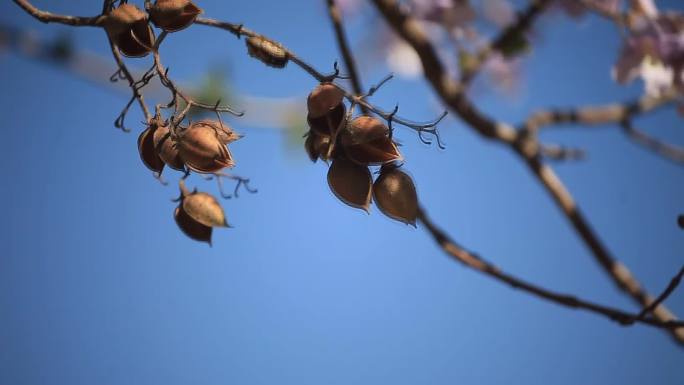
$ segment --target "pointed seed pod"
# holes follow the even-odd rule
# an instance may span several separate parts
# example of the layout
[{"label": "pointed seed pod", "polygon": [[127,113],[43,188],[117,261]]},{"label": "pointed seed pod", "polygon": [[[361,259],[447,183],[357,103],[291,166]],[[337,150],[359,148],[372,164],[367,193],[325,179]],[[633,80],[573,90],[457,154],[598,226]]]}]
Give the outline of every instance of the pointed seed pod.
[{"label": "pointed seed pod", "polygon": [[308,95],[307,102],[308,115],[313,118],[321,117],[327,114],[343,102],[344,96],[344,92],[333,84],[331,83],[321,83]]},{"label": "pointed seed pod", "polygon": [[185,234],[192,239],[202,242],[206,242],[211,246],[212,231],[213,231],[212,227],[206,226],[198,222],[191,217],[183,210],[182,205],[179,205],[174,212],[174,217],[177,224],[184,234]]},{"label": "pointed seed pod", "polygon": [[224,168],[230,168],[234,166],[234,162],[230,153],[225,144],[223,144],[215,127],[204,123],[193,123],[181,133],[178,142],[179,155],[187,167],[194,171],[202,173],[211,173],[219,171]]},{"label": "pointed seed pod", "polygon": [[153,129],[157,127],[150,124],[140,135],[137,142],[140,157],[147,168],[159,174],[163,171],[164,163],[160,158],[155,149],[153,137],[154,133]]},{"label": "pointed seed pod", "polygon": [[190,0],[156,0],[155,3],[147,8],[150,18],[155,25],[165,31],[169,32],[173,32],[181,30],[191,25],[203,11]]},{"label": "pointed seed pod", "polygon": [[403,158],[398,148],[394,142],[388,138],[382,138],[373,140],[366,143],[352,144],[344,144],[350,141],[343,136],[342,141],[345,153],[352,161],[361,165],[381,165],[396,161],[401,161]]},{"label": "pointed seed pod", "polygon": [[148,23],[147,14],[137,7],[131,4],[123,4],[111,11],[104,21],[104,27],[109,37],[117,46],[122,54],[129,57],[142,57],[147,55],[154,44],[154,33]]},{"label": "pointed seed pod", "polygon": [[411,177],[399,169],[394,167],[383,168],[380,175],[373,185],[373,199],[380,210],[387,216],[398,221],[415,226],[418,214],[418,202],[416,190]]},{"label": "pointed seed pod", "polygon": [[344,158],[338,158],[333,161],[327,175],[329,187],[336,197],[349,206],[367,211],[370,205],[371,199],[372,178],[368,167],[358,165]]},{"label": "pointed seed pod", "polygon": [[224,212],[218,201],[210,194],[202,192],[194,192],[186,195],[182,198],[182,209],[192,218],[203,225],[211,227],[228,227]]},{"label": "pointed seed pod", "polygon": [[249,55],[261,61],[267,65],[276,68],[284,68],[289,60],[287,52],[279,43],[274,42],[263,36],[252,36],[247,39],[246,43]]},{"label": "pointed seed pod", "polygon": [[153,140],[155,150],[161,160],[167,165],[173,169],[181,171],[184,170],[184,163],[180,157],[176,141],[172,137],[168,126],[159,125],[154,131]]},{"label": "pointed seed pod", "polygon": [[348,129],[350,134],[344,138],[350,139],[352,143],[367,143],[372,141],[389,137],[389,129],[380,119],[369,116],[360,116],[353,119],[349,124]]}]

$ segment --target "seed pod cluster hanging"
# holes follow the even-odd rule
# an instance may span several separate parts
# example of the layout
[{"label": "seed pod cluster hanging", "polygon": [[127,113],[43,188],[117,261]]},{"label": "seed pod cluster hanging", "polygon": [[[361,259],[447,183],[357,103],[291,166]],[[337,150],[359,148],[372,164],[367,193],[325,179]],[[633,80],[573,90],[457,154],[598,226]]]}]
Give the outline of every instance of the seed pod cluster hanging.
[{"label": "seed pod cluster hanging", "polygon": [[[415,187],[411,178],[399,168],[399,163],[403,158],[396,144],[392,139],[389,127],[380,119],[373,116],[363,115],[351,118],[352,106],[348,111],[344,101],[344,91],[333,83],[325,82],[318,85],[309,95],[307,101],[309,131],[306,135],[305,150],[313,163],[320,159],[331,163],[327,175],[328,185],[335,196],[349,206],[367,211],[373,199],[384,214],[395,220],[415,226],[418,212],[418,202]],[[374,184],[370,168],[374,166],[380,166],[380,174]]]}]

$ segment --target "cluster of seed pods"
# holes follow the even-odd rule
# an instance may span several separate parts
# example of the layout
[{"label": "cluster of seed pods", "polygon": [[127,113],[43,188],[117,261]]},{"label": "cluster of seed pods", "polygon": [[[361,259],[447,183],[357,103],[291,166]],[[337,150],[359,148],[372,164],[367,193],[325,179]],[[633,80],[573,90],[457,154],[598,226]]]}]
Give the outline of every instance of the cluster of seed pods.
[{"label": "cluster of seed pods", "polygon": [[[175,170],[205,174],[215,174],[226,168],[232,168],[235,164],[227,145],[242,137],[221,121],[205,120],[193,122],[186,126],[173,127],[168,121],[163,120],[160,116],[156,116],[138,138],[138,149],[142,161],[149,169],[160,175],[166,165]],[[194,239],[211,243],[212,227],[227,227],[223,211],[215,198],[208,194],[195,192],[188,193],[181,179],[181,203],[175,213],[176,221],[185,234]]]},{"label": "cluster of seed pods", "polygon": [[[319,159],[330,163],[327,177],[329,186],[336,197],[349,206],[367,211],[373,200],[383,214],[395,220],[415,226],[418,215],[418,201],[415,186],[410,176],[400,169],[400,163],[403,158],[392,137],[390,128],[381,120],[373,116],[363,115],[352,117],[353,105],[348,110],[344,102],[344,91],[334,84],[325,82],[318,85],[309,95],[307,101],[308,112],[307,121],[310,129],[306,136],[305,148],[311,160],[315,162]],[[379,174],[374,183],[370,167],[380,166]]]},{"label": "cluster of seed pods", "polygon": [[154,4],[147,3],[146,12],[132,4],[125,3],[112,10],[106,17],[104,21],[104,27],[109,37],[117,46],[122,54],[129,57],[142,57],[151,52],[155,42],[155,35],[149,23],[150,19],[154,25],[167,32],[173,32],[181,30],[191,25],[203,11],[190,0],[156,0]]}]

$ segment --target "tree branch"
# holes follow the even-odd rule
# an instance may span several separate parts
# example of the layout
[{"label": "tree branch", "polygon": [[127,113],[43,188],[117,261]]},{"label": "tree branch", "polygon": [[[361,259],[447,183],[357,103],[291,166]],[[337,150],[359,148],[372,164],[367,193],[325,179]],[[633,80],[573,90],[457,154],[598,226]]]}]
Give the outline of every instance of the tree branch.
[{"label": "tree branch", "polygon": [[[343,58],[351,83],[353,92],[357,95],[362,95],[364,91],[361,84],[361,79],[356,67],[356,63],[349,47],[342,21],[341,13],[334,0],[327,0],[328,10],[329,16],[334,29],[335,34],[339,50]],[[361,108],[364,114],[368,114],[369,112],[367,108],[361,105]]]},{"label": "tree branch", "polygon": [[36,19],[44,23],[49,23],[54,22],[74,26],[86,26],[97,27],[101,26],[104,16],[101,15],[92,17],[84,17],[64,15],[60,15],[40,10],[34,6],[27,0],[13,0],[15,3]]},{"label": "tree branch", "polygon": [[[591,251],[594,258],[619,288],[626,292],[642,306],[647,306],[654,300],[642,287],[626,266],[616,260],[602,243],[577,206],[569,192],[555,173],[552,168],[542,162],[538,143],[534,137],[529,135],[520,135],[509,125],[494,121],[477,110],[461,91],[461,85],[454,81],[445,71],[443,66],[427,36],[418,23],[402,9],[396,0],[372,0],[376,7],[395,31],[408,43],[412,46],[421,59],[425,76],[444,103],[475,130],[483,136],[506,144],[517,153],[550,195],[570,222],[576,232]],[[654,310],[654,317],[663,322],[672,320],[676,317],[664,306],[660,305]],[[670,331],[679,343],[684,342],[684,329]]]},{"label": "tree branch", "polygon": [[[453,241],[431,221],[423,209],[419,209],[419,219],[436,242],[450,257],[468,267],[510,286],[547,301],[563,306],[582,310],[601,315],[624,326],[639,322],[651,326],[672,331],[684,329],[684,322],[672,320],[661,320],[654,318],[646,318],[645,314],[654,309],[648,308],[637,315],[628,313],[618,309],[598,304],[569,295],[552,291],[523,280],[501,270],[481,257],[463,248]],[[662,297],[666,297],[676,288],[677,284],[672,282]],[[680,279],[684,271],[680,271],[675,279]]]}]

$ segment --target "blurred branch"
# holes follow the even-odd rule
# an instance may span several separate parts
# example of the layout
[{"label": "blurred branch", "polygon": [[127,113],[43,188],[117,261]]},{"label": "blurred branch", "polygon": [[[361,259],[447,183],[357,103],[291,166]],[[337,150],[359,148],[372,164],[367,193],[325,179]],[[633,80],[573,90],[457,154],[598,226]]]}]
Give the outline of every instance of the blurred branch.
[{"label": "blurred branch", "polygon": [[485,47],[475,54],[475,61],[465,68],[461,75],[461,81],[464,85],[468,85],[477,75],[489,58],[496,52],[501,52],[508,46],[515,43],[529,31],[536,20],[548,7],[552,2],[552,0],[531,0],[527,7],[520,13],[515,21],[501,31],[499,35],[495,37],[491,44]]},{"label": "blurred branch", "polygon": [[553,125],[570,124],[578,124],[589,126],[611,124],[620,124],[623,128],[623,132],[636,143],[641,145],[672,161],[679,163],[684,163],[684,148],[662,142],[635,128],[632,121],[635,117],[664,107],[678,100],[678,96],[675,90],[671,90],[660,97],[645,96],[636,100],[619,104],[610,104],[602,106],[586,106],[563,110],[541,110],[534,113],[521,125],[521,129],[534,135],[539,129]]},{"label": "blurred branch", "polygon": [[[363,93],[360,76],[358,72],[354,58],[350,50],[342,21],[342,18],[340,10],[337,6],[335,0],[327,0],[328,10],[329,16],[334,29],[339,50],[342,55],[352,86],[353,92],[357,95],[362,95]],[[365,115],[369,113],[368,109],[364,106],[361,106],[362,111]]]},{"label": "blurred branch", "polygon": [[[551,196],[586,245],[591,251],[594,258],[619,288],[627,293],[642,306],[647,306],[653,302],[653,298],[647,293],[626,266],[617,260],[602,243],[576,204],[573,197],[553,170],[542,161],[537,139],[531,135],[521,135],[507,124],[493,120],[477,110],[462,92],[461,86],[448,75],[428,37],[417,22],[406,12],[396,0],[372,0],[376,7],[390,25],[406,42],[410,44],[419,56],[422,62],[425,76],[444,103],[475,130],[485,137],[506,144],[520,157]],[[670,321],[676,317],[664,306],[659,304],[654,311],[654,317],[663,322]],[[679,343],[684,343],[684,329],[670,331]]]},{"label": "blurred branch", "polygon": [[87,26],[100,27],[104,19],[103,15],[91,17],[84,17],[64,15],[55,14],[37,9],[36,7],[26,0],[13,0],[14,2],[28,13],[38,20],[44,23],[49,23],[54,22],[74,26]]},{"label": "blurred branch", "polygon": [[501,270],[474,253],[468,251],[453,241],[431,221],[423,209],[419,209],[419,218],[435,241],[443,250],[447,254],[455,260],[470,268],[489,276],[496,280],[540,298],[566,307],[580,309],[600,315],[626,326],[638,322],[658,328],[670,330],[683,330],[684,322],[673,320],[661,320],[654,318],[647,318],[646,314],[659,305],[676,287],[684,271],[684,267],[666,290],[659,298],[660,302],[652,302],[656,306],[647,308],[638,314],[631,314],[618,309],[598,304],[569,295],[555,292],[530,283],[507,273]]}]

